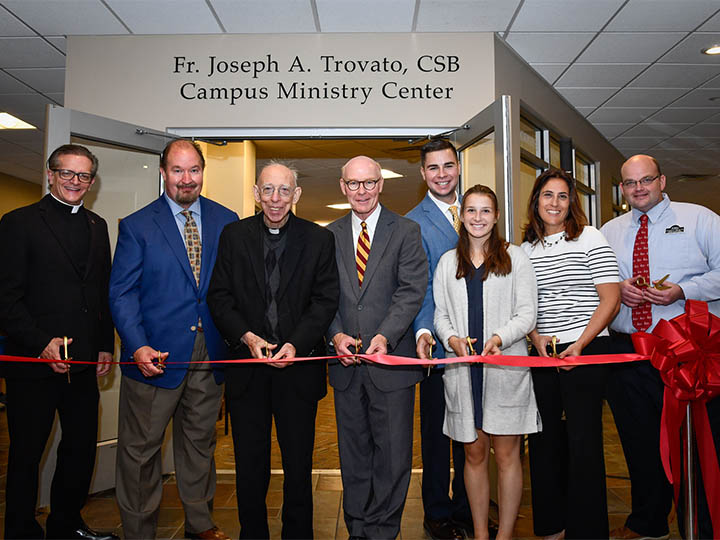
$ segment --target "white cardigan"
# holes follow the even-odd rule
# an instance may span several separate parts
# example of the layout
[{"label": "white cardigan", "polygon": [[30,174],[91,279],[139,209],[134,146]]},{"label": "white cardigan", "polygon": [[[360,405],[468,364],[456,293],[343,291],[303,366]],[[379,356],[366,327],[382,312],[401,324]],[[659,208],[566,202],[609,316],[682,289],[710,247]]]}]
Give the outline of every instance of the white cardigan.
[{"label": "white cardigan", "polygon": [[[502,352],[509,355],[527,355],[526,335],[535,327],[537,308],[537,286],[532,264],[522,249],[510,244],[508,250],[512,263],[512,271],[506,276],[490,274],[483,284],[483,336],[477,336],[476,350],[480,353],[484,344],[494,333],[502,339]],[[541,421],[534,394],[530,369],[522,367],[497,366],[484,364],[482,430],[489,434],[517,434],[534,433],[541,430]],[[455,278],[457,265],[456,250],[450,250],[441,257],[433,277],[433,290],[435,303],[434,326],[438,337],[450,357],[455,356],[447,341],[454,335],[462,338],[468,335],[468,300],[465,280]],[[472,442],[477,439],[469,364],[448,364],[443,375],[446,408],[443,432],[453,439],[462,442]]]}]

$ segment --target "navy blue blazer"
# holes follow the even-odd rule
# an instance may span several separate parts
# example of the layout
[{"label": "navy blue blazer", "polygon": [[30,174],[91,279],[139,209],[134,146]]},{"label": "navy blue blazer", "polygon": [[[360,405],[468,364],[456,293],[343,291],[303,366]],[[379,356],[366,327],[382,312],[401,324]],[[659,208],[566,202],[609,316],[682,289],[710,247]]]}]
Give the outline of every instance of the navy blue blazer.
[{"label": "navy blue blazer", "polygon": [[[453,227],[427,193],[420,203],[406,214],[406,217],[418,223],[421,229],[422,244],[427,256],[429,264],[429,274],[427,290],[420,310],[413,323],[414,333],[423,328],[430,330],[435,338],[433,321],[435,305],[433,297],[433,276],[440,258],[444,253],[457,247],[458,235]],[[445,358],[445,352],[443,346],[437,346],[433,352],[435,358]]]},{"label": "navy blue blazer", "polygon": [[[209,359],[220,359],[225,355],[224,343],[213,321],[206,302],[206,296],[217,254],[218,239],[225,225],[238,220],[236,213],[204,197],[200,197],[202,221],[202,253],[200,283],[198,287],[190,266],[185,246],[170,208],[163,195],[157,200],[120,221],[118,238],[110,280],[110,306],[113,319],[123,344],[122,361],[132,361],[132,355],[139,347],[147,345],[163,352],[169,352],[165,374],[147,379],[134,364],[121,366],[123,374],[135,380],[163,388],[176,388],[185,376],[196,336],[198,319],[201,318]],[[222,372],[215,370],[215,377],[218,383],[222,382]]]}]

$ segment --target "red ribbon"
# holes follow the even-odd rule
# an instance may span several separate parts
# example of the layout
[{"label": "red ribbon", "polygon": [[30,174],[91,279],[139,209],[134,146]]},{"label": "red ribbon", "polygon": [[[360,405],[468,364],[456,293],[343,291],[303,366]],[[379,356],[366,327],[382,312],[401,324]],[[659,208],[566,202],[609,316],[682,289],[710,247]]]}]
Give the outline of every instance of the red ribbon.
[{"label": "red ribbon", "polygon": [[661,319],[650,334],[643,332],[634,333],[632,337],[636,352],[650,357],[651,364],[658,369],[665,384],[660,438],[660,449],[663,466],[669,481],[673,484],[676,507],[679,502],[680,487],[687,464],[683,463],[683,450],[684,446],[683,425],[688,403],[692,411],[693,423],[704,487],[714,531],[720,531],[720,468],[707,414],[706,402],[720,395],[720,318],[710,313],[706,301],[686,300],[685,313],[668,321]]}]

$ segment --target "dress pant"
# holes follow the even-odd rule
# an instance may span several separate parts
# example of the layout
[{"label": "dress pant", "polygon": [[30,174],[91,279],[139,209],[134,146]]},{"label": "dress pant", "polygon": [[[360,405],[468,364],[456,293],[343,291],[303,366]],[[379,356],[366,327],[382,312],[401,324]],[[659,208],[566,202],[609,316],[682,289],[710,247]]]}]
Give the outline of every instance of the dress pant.
[{"label": "dress pant", "polygon": [[338,438],[338,442],[343,488],[343,503],[344,517],[349,535],[373,539],[392,539],[398,535],[410,480],[412,463],[412,440],[415,385],[392,391],[384,392],[378,389],[371,380],[368,366],[363,363],[347,368],[356,370],[347,389],[334,391]]},{"label": "dress pant", "polygon": [[[609,536],[602,424],[602,407],[607,371],[606,365],[578,366],[568,371],[555,368],[531,368],[535,394],[542,421],[542,432],[529,435],[530,465],[534,531],[537,536],[547,536],[565,530],[565,538],[605,538]],[[584,349],[583,354],[602,354],[608,351],[608,338],[596,338]],[[558,348],[560,352],[570,344]]]},{"label": "dress pant", "polygon": [[252,380],[242,392],[236,392],[235,383],[232,376],[228,373],[226,398],[231,421],[235,458],[238,513],[241,529],[240,538],[258,539],[269,538],[266,501],[271,471],[271,426],[274,417],[284,473],[281,538],[313,539],[312,463],[317,405],[317,400],[299,395],[296,389],[297,381],[293,379],[292,366],[281,368],[261,365],[253,368]]},{"label": "dress pant", "polygon": [[[177,388],[167,389],[154,386],[122,376],[120,393],[116,479],[116,495],[122,521],[125,539],[147,539],[155,537],[162,490],[161,449],[167,424],[173,420],[173,452],[178,491],[185,513],[185,529],[192,533],[202,532],[214,526],[211,511],[216,482],[214,455],[216,443],[216,422],[222,396],[223,386],[216,383],[211,369],[204,367],[195,369],[193,365]],[[208,359],[203,334],[198,332],[191,360],[204,360]]]},{"label": "dress pant", "polygon": [[[436,521],[451,519],[464,523],[472,523],[471,514],[466,495],[463,476],[464,464],[464,447],[462,443],[452,440],[443,433],[443,428],[445,413],[445,402],[443,378],[444,368],[433,368],[427,377],[420,382],[420,405],[421,449],[423,466],[422,481],[422,496],[425,518]],[[452,482],[452,499],[449,494],[450,484],[450,460],[451,452],[455,475]]]},{"label": "dress pant", "polygon": [[51,509],[47,521],[48,537],[68,537],[81,523],[80,512],[86,500],[94,468],[97,442],[98,410],[99,395],[95,370],[92,366],[87,369],[72,374],[70,384],[66,375],[55,374],[43,379],[7,379],[7,413],[10,442],[6,487],[5,538],[43,538],[43,530],[35,518],[39,476],[39,465],[51,431],[56,411],[59,416],[62,433],[57,452],[57,461],[51,487]]},{"label": "dress pant", "polygon": [[[660,455],[660,427],[664,387],[658,371],[647,361],[611,365],[607,388],[607,398],[613,414],[630,475],[632,507],[625,525],[640,535],[656,537],[668,534],[668,517],[672,504],[673,493],[662,466]],[[635,353],[629,334],[612,334],[612,353]]]}]

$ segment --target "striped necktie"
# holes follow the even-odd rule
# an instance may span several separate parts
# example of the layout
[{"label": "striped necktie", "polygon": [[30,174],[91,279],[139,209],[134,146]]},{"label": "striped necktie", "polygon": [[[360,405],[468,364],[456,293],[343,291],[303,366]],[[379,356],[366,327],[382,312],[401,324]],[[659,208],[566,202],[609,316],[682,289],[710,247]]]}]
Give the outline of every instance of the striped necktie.
[{"label": "striped necktie", "polygon": [[356,264],[359,286],[362,286],[364,275],[366,268],[370,250],[370,240],[366,222],[362,220],[361,225],[362,229],[357,241]]}]

